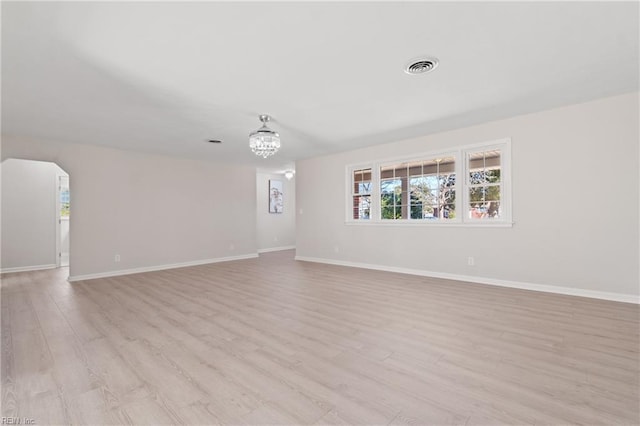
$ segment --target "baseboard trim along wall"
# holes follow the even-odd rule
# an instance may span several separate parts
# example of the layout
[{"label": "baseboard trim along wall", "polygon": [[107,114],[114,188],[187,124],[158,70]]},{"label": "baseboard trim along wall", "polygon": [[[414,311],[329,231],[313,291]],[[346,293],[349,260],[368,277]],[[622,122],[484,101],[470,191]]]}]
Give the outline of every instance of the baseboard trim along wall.
[{"label": "baseboard trim along wall", "polygon": [[290,245],[292,246],[286,246],[276,247],[270,248],[258,249],[258,254],[263,253],[279,251],[295,249],[297,247],[294,245]]},{"label": "baseboard trim along wall", "polygon": [[58,266],[55,264],[48,264],[44,265],[40,265],[20,267],[4,268],[0,269],[0,273],[26,272],[31,271],[43,270],[56,268]]},{"label": "baseboard trim along wall", "polygon": [[634,295],[605,292],[567,287],[528,283],[495,279],[482,277],[463,275],[436,272],[414,269],[362,263],[301,256],[295,256],[295,260],[319,263],[376,270],[422,276],[470,282],[505,287],[559,294],[591,298],[629,303],[640,304],[640,297]]},{"label": "baseboard trim along wall", "polygon": [[150,272],[193,266],[239,260],[249,259],[258,257],[258,253],[253,253],[242,255],[225,257],[178,263],[152,266],[113,271],[91,274],[69,276],[68,280],[69,282],[102,278],[133,274],[139,273]]}]

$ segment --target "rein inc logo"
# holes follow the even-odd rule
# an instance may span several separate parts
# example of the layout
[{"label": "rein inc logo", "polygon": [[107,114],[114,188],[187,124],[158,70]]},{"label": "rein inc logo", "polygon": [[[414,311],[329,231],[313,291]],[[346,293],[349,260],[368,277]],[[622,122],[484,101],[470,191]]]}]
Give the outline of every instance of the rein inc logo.
[{"label": "rein inc logo", "polygon": [[0,424],[5,425],[34,425],[36,424],[35,419],[24,417],[1,417],[0,420]]}]

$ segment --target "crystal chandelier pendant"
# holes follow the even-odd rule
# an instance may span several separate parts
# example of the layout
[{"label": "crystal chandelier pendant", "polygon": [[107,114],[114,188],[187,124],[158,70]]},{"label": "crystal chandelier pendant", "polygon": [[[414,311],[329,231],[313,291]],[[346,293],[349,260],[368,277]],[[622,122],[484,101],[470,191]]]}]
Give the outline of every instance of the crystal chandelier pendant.
[{"label": "crystal chandelier pendant", "polygon": [[280,138],[278,133],[268,128],[266,123],[270,121],[270,116],[266,115],[260,115],[259,118],[263,124],[261,128],[253,132],[249,136],[251,150],[257,155],[266,158],[276,153],[280,147]]}]

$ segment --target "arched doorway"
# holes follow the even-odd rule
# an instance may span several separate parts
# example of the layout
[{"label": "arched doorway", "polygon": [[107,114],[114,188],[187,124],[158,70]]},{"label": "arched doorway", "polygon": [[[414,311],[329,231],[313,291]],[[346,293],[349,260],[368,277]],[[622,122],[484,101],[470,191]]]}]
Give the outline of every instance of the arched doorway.
[{"label": "arched doorway", "polygon": [[2,161],[2,188],[1,195],[2,217],[2,250],[0,259],[2,272],[15,272],[48,269],[69,265],[69,240],[71,200],[70,195],[69,174],[55,163],[11,158]]}]

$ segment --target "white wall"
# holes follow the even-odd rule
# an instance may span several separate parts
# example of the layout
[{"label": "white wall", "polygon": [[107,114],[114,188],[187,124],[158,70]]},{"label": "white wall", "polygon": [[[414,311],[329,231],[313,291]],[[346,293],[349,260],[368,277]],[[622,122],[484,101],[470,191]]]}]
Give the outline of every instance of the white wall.
[{"label": "white wall", "polygon": [[37,269],[56,266],[56,218],[57,176],[66,174],[55,163],[10,159],[3,162],[1,166],[2,185],[1,248],[1,265],[2,271]]},{"label": "white wall", "polygon": [[[255,170],[251,168],[116,150],[85,145],[45,142],[3,137],[2,152],[3,158],[23,158],[52,161],[62,166],[71,176],[72,212],[70,276],[74,277],[175,264],[211,260],[231,257],[256,256],[256,221]],[[120,254],[121,262],[113,261],[116,254]]]},{"label": "white wall", "polygon": [[[276,174],[256,173],[256,200],[257,212],[256,216],[257,232],[257,243],[259,251],[268,251],[272,249],[288,247],[287,248],[295,247],[295,177],[289,181],[281,174]],[[283,213],[279,214],[269,213],[269,179],[279,180],[283,182],[284,202],[284,208]]]},{"label": "white wall", "polygon": [[[580,294],[594,292],[604,296],[619,295],[638,298],[639,290],[639,175],[638,92],[403,141],[297,162],[297,257],[335,262],[369,264],[395,268],[404,268],[427,272],[546,286]],[[413,154],[448,147],[506,138],[512,138],[513,210],[513,228],[362,226],[345,224],[345,165],[359,162]],[[475,257],[475,266],[467,266],[467,256]]]}]

